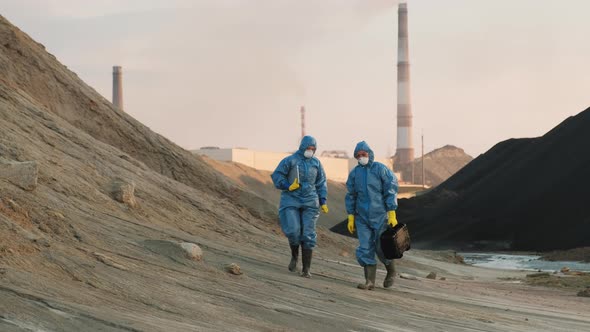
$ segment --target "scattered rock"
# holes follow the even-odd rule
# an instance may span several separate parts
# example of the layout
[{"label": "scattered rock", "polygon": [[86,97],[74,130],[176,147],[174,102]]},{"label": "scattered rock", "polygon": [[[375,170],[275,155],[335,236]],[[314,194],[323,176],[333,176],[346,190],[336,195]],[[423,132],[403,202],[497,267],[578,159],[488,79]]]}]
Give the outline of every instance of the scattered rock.
[{"label": "scattered rock", "polygon": [[138,205],[134,195],[135,185],[133,182],[128,182],[121,179],[116,179],[112,182],[111,189],[112,198],[119,202],[123,203],[132,208],[134,208]]},{"label": "scattered rock", "polygon": [[444,281],[447,279],[444,277],[440,277],[440,279],[438,280]]},{"label": "scattered rock", "polygon": [[15,201],[11,199],[7,199],[4,201],[6,201],[8,205],[14,212],[19,213],[27,217],[28,217],[28,212],[15,202]]},{"label": "scattered rock", "polygon": [[244,273],[241,270],[240,266],[234,263],[231,263],[225,267],[225,270],[229,273],[236,275],[240,275]]},{"label": "scattered rock", "polygon": [[437,278],[437,274],[434,272],[430,272],[426,277],[427,279],[431,279],[435,280]]},{"label": "scattered rock", "polygon": [[181,264],[187,264],[187,259],[194,261],[201,260],[203,255],[201,248],[195,244],[186,242],[181,243],[164,240],[143,240],[143,245],[151,251],[158,254],[165,256]]},{"label": "scattered rock", "polygon": [[25,190],[30,191],[34,190],[37,186],[38,172],[38,167],[37,162],[33,161],[20,162],[10,161],[0,157],[0,179],[3,179]]},{"label": "scattered rock", "polygon": [[570,268],[566,267],[562,267],[560,271],[561,273],[565,273],[570,272]]},{"label": "scattered rock", "polygon": [[48,215],[55,218],[59,220],[65,220],[65,216],[61,213],[57,211],[50,210],[49,212],[48,210]]},{"label": "scattered rock", "polygon": [[577,293],[577,296],[582,297],[590,297],[590,287],[585,288],[587,289],[581,291]]},{"label": "scattered rock", "polygon": [[340,256],[345,257],[349,257],[350,255],[348,251],[347,250],[343,250],[340,252]]},{"label": "scattered rock", "polygon": [[404,273],[400,273],[400,278],[409,280],[413,280],[417,281],[418,279],[417,277],[409,274]]},{"label": "scattered rock", "polygon": [[202,260],[203,254],[202,249],[197,245],[193,243],[184,242],[180,244],[180,247],[185,251],[188,258],[193,260],[200,261]]},{"label": "scattered rock", "polygon": [[13,200],[9,198],[0,198],[0,212],[1,212],[12,220],[17,222],[20,226],[30,225],[30,217],[28,211]]}]

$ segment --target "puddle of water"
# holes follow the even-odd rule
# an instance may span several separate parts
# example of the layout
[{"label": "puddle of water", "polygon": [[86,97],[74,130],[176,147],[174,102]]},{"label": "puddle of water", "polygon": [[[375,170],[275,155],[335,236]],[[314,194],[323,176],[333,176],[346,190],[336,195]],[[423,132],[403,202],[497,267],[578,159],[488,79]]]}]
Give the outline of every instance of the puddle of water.
[{"label": "puddle of water", "polygon": [[569,261],[550,261],[540,260],[541,256],[533,255],[517,255],[493,253],[459,253],[464,259],[465,263],[477,266],[513,270],[526,270],[537,271],[539,270],[548,272],[559,271],[561,268],[566,267],[573,271],[577,271],[590,272],[590,263],[586,263]]}]

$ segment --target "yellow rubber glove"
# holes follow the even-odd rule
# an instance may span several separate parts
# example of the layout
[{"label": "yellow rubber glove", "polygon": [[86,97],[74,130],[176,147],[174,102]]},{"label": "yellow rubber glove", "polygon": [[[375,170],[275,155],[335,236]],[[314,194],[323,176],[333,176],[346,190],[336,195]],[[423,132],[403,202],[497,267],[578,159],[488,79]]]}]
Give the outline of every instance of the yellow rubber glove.
[{"label": "yellow rubber glove", "polygon": [[349,234],[353,234],[355,230],[355,219],[354,215],[350,214],[349,216],[348,214],[348,225],[347,223],[348,231],[351,233]]},{"label": "yellow rubber glove", "polygon": [[328,206],[326,204],[322,204],[324,205],[321,205],[321,208],[322,212],[327,214],[329,211]]},{"label": "yellow rubber glove", "polygon": [[395,227],[398,223],[398,222],[396,218],[396,214],[395,210],[392,210],[387,212],[388,218],[388,223],[391,227]]},{"label": "yellow rubber glove", "polygon": [[294,182],[290,185],[288,189],[289,191],[293,191],[299,189],[300,187],[299,182],[297,178],[295,178]]}]

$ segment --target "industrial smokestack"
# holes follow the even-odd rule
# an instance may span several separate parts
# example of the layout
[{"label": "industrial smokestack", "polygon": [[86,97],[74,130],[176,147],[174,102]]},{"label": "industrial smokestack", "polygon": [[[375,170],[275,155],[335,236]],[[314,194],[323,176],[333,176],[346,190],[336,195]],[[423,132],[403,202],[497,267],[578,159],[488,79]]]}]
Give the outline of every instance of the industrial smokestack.
[{"label": "industrial smokestack", "polygon": [[305,132],[305,107],[303,106],[302,105],[300,110],[301,114],[301,138],[302,138],[306,135]]},{"label": "industrial smokestack", "polygon": [[123,96],[122,73],[122,66],[113,66],[113,89],[112,102],[115,107],[122,111],[124,110],[123,105]]},{"label": "industrial smokestack", "polygon": [[397,149],[396,154],[398,163],[407,163],[414,161],[414,151],[412,137],[412,116],[410,92],[409,50],[408,45],[408,12],[406,3],[400,3],[398,10],[398,51],[397,74]]}]

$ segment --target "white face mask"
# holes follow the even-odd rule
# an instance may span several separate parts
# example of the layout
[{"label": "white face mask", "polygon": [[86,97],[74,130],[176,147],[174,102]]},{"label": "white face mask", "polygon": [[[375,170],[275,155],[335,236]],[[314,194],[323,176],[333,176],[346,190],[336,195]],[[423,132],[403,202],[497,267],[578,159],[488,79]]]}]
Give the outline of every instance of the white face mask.
[{"label": "white face mask", "polygon": [[363,165],[363,166],[368,164],[369,160],[369,158],[367,157],[360,157],[358,160],[359,164]]},{"label": "white face mask", "polygon": [[314,155],[314,151],[312,150],[306,150],[304,153],[304,157],[309,159],[310,158]]}]

